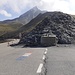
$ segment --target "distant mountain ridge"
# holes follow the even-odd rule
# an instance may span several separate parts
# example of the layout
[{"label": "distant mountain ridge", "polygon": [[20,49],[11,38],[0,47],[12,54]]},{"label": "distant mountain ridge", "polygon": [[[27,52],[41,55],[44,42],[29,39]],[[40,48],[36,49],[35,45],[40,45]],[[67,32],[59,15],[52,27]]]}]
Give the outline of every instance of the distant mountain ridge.
[{"label": "distant mountain ridge", "polygon": [[[36,7],[34,7],[28,11],[20,16],[14,19],[8,20],[0,21],[0,30],[1,28],[0,32],[0,36],[3,35],[7,36],[7,33],[11,33],[10,32],[18,30],[18,29],[24,25],[25,25],[38,15],[41,13],[44,13],[44,11],[42,11]],[[6,30],[6,28],[7,28],[7,29]],[[9,35],[8,34],[8,36],[9,36]],[[10,34],[10,36],[11,36],[11,35]]]},{"label": "distant mountain ridge", "polygon": [[26,24],[38,15],[39,14],[44,12],[42,11],[36,7],[34,7],[28,11],[17,18],[9,20],[1,21],[0,23],[3,24],[8,23],[6,24],[16,23],[20,23],[24,25]]}]

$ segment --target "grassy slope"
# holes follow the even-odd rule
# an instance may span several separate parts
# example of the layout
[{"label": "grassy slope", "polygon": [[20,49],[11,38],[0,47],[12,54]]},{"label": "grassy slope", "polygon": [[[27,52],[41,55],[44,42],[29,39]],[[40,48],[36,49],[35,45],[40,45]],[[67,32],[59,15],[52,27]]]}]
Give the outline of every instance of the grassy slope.
[{"label": "grassy slope", "polygon": [[6,25],[0,25],[0,35],[2,35],[6,33],[7,32],[9,32],[14,30],[16,30],[11,27],[12,26]]},{"label": "grassy slope", "polygon": [[25,25],[18,29],[16,33],[20,32],[26,34],[34,29],[43,19],[49,15],[49,13],[45,13],[47,14],[40,14],[29,22],[29,23]]},{"label": "grassy slope", "polygon": [[[50,15],[50,12],[46,12],[48,13],[40,14],[29,22],[29,23],[23,26],[22,24],[18,23],[16,23],[14,22],[9,25],[1,25],[0,28],[0,35],[4,35],[2,36],[5,37],[12,36],[10,37],[14,36],[18,36],[18,35],[20,32],[24,34],[24,35],[33,30],[43,19]],[[74,15],[71,16],[75,17]],[[52,14],[52,13],[51,12],[51,14]],[[15,32],[12,32],[13,31]],[[10,33],[7,33],[8,32]],[[11,34],[12,34],[12,35],[11,36]]]},{"label": "grassy slope", "polygon": [[[13,32],[7,33],[2,36],[3,39],[4,37],[7,38],[11,37],[9,38],[14,37],[18,37],[19,33],[23,33],[26,34],[35,28],[35,27],[40,21],[41,20],[46,16],[42,16],[42,15],[41,13],[38,17],[37,15],[37,18],[35,18],[32,20],[27,24],[23,26],[21,25],[23,27],[18,28]],[[14,28],[16,26],[12,25],[10,25]],[[41,17],[40,18],[40,16],[41,16]],[[19,24],[18,23],[18,25],[19,25]],[[11,34],[12,34],[12,35],[11,36]]]},{"label": "grassy slope", "polygon": [[10,33],[11,36],[11,32],[13,32],[20,28],[22,25],[23,24],[17,23],[12,23],[10,24],[0,24],[0,37],[8,33]]}]

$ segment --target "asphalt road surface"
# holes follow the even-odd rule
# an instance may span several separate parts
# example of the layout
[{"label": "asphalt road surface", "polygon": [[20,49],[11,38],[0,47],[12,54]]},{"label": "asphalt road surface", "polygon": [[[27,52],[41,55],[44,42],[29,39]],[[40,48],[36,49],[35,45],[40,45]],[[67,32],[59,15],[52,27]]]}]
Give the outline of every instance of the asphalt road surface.
[{"label": "asphalt road surface", "polygon": [[[42,48],[26,48],[16,47],[12,47],[8,46],[8,42],[6,43],[4,43],[0,44],[0,75],[75,75],[75,47],[74,45],[68,46],[69,45],[63,46],[54,47]],[[16,43],[20,40],[15,40],[12,42],[13,41],[9,42],[9,44]]]},{"label": "asphalt road surface", "polygon": [[47,60],[46,58],[45,68],[46,66],[46,75],[75,75],[75,46],[71,46],[63,47],[65,46],[61,46],[59,47],[52,47],[48,48],[48,52],[46,56]]},{"label": "asphalt road surface", "polygon": [[[15,48],[17,47],[12,47],[8,46],[8,43],[2,43],[4,44],[0,44],[0,75],[41,75],[39,73],[42,67],[42,64],[39,68],[40,63],[43,63],[43,59],[42,59],[44,52],[46,49],[44,48],[21,48],[19,47]],[[10,43],[12,43],[11,41]]]}]

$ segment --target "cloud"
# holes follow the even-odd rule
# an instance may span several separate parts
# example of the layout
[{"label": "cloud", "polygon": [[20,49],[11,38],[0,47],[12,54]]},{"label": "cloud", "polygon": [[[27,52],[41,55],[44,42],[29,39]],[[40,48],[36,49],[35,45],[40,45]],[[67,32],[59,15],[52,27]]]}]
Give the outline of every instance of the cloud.
[{"label": "cloud", "polygon": [[7,2],[7,0],[0,0],[0,7],[5,5]]},{"label": "cloud", "polygon": [[0,14],[5,16],[8,17],[12,17],[12,15],[4,10],[0,10]]},{"label": "cloud", "polygon": [[[30,8],[37,5],[37,3],[41,0],[0,0],[0,9],[2,6],[2,10],[4,7],[4,9],[8,9],[6,8],[13,10],[11,11],[18,13],[22,13],[20,12],[24,10],[28,8],[26,7]],[[5,8],[5,6],[6,6],[6,7]]]},{"label": "cloud", "polygon": [[40,0],[40,4],[38,4],[39,8],[44,9],[42,10],[55,11],[61,11],[65,13],[74,14],[75,14],[75,8],[74,10],[75,6],[75,0]]},{"label": "cloud", "polygon": [[[21,13],[22,11],[26,11],[25,10],[33,7],[36,6],[41,9],[43,10],[54,11],[60,11],[71,14],[75,14],[75,0],[0,0],[0,8],[1,10],[5,10],[10,9],[9,12],[10,10],[16,13]],[[6,6],[6,7],[5,8],[5,6]]]}]

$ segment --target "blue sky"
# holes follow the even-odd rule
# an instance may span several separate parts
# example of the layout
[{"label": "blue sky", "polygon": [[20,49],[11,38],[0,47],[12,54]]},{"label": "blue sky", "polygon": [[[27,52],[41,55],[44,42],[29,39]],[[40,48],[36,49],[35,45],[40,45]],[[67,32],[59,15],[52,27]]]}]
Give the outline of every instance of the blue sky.
[{"label": "blue sky", "polygon": [[40,9],[42,10],[53,11],[62,11],[62,12],[75,15],[75,0],[0,0],[0,21],[8,19],[12,19],[18,17],[22,14],[24,13],[33,7],[36,6]]}]

